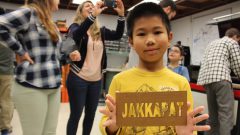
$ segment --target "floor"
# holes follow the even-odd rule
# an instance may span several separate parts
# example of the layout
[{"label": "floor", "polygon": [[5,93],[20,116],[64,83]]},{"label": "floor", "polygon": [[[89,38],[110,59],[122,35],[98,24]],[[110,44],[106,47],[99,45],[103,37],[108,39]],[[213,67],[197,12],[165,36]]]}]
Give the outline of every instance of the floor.
[{"label": "floor", "polygon": [[[57,135],[66,135],[66,128],[67,122],[69,115],[69,104],[67,103],[62,103],[61,106],[60,110],[59,119],[57,130]],[[12,134],[10,135],[22,135],[21,124],[20,124],[18,115],[16,111],[15,110],[12,122],[13,130]],[[97,111],[96,114],[94,123],[93,128],[91,134],[92,135],[100,135],[100,132],[98,127],[99,123],[100,120],[102,115]],[[77,135],[81,135],[82,129],[82,118],[83,118],[82,116],[80,122]],[[99,110],[100,107],[104,107],[102,106],[98,106],[98,109]]]}]

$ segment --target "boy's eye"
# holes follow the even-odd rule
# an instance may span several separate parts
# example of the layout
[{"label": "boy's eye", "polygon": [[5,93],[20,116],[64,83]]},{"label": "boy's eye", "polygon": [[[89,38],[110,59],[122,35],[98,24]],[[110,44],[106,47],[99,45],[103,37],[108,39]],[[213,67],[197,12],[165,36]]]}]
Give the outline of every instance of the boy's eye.
[{"label": "boy's eye", "polygon": [[144,36],[146,34],[142,32],[139,33],[137,33],[137,36]]},{"label": "boy's eye", "polygon": [[161,34],[163,32],[159,31],[155,31],[154,34]]}]

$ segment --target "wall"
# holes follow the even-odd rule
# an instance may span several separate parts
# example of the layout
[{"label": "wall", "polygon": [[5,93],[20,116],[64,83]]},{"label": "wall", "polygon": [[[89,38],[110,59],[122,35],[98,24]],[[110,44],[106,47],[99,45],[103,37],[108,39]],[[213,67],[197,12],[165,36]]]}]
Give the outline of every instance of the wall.
[{"label": "wall", "polygon": [[[72,22],[73,19],[75,15],[75,10],[71,10],[59,9],[57,12],[53,13],[53,20],[62,20],[66,19],[67,21],[67,25],[69,26]],[[114,29],[115,29],[116,23],[117,25],[117,18],[118,18],[117,16],[109,15],[104,15],[104,14],[99,16],[99,21],[101,26],[103,25],[107,27],[107,28]],[[17,9],[21,6],[23,5],[9,3],[5,2],[0,2],[0,6],[7,9]]]},{"label": "wall", "polygon": [[[191,52],[198,51],[198,52],[197,54],[195,53],[190,54],[193,55],[198,55],[194,57],[197,58],[201,58],[202,56],[202,52],[199,52],[200,50],[198,48],[194,48],[193,46],[194,42],[193,40],[195,35],[194,28],[195,30],[197,26],[194,27],[194,22],[195,22],[202,19],[202,23],[205,24],[209,21],[211,21],[212,20],[205,21],[206,17],[212,18],[212,16],[215,17],[221,16],[226,14],[231,13],[239,12],[240,10],[240,1],[239,1],[229,4],[216,8],[212,9],[202,12],[189,16],[179,19],[171,21],[174,37],[172,43],[173,44],[180,40],[180,42],[181,40],[183,45],[190,46],[191,50]],[[192,64],[198,63],[195,65],[199,65],[198,60],[197,62],[193,62],[193,58],[191,61]],[[224,14],[218,14],[222,12]],[[204,38],[203,38],[199,40],[204,40]]]}]

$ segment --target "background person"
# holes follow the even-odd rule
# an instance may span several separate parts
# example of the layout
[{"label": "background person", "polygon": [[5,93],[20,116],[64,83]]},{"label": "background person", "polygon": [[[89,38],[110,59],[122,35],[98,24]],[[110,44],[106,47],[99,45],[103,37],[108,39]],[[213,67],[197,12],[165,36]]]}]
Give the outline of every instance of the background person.
[{"label": "background person", "polygon": [[84,107],[85,110],[85,114],[83,122],[83,135],[89,135],[91,131],[94,120],[96,110],[98,103],[101,90],[102,78],[102,70],[106,68],[107,61],[106,56],[106,49],[104,44],[104,40],[117,40],[121,38],[123,34],[124,30],[125,21],[124,16],[124,6],[121,0],[116,0],[117,7],[113,9],[118,13],[119,17],[117,22],[117,26],[115,31],[110,30],[105,27],[100,28],[98,25],[97,16],[101,14],[105,8],[102,1],[98,2],[95,7],[91,1],[86,1],[79,5],[74,21],[69,30],[78,46],[78,50],[73,51],[69,56],[72,61],[75,61],[71,65],[71,69],[67,79],[67,86],[70,104],[70,115],[67,126],[67,135],[76,135],[78,127],[78,124]]},{"label": "background person", "polygon": [[19,9],[10,13],[0,16],[0,42],[11,49],[21,57],[16,68],[16,80],[13,89],[13,101],[19,116],[22,127],[23,135],[55,135],[57,126],[60,103],[60,91],[59,89],[61,81],[60,66],[58,56],[58,49],[61,42],[60,35],[56,26],[52,20],[52,12],[58,10],[59,0],[25,0],[26,5]]}]

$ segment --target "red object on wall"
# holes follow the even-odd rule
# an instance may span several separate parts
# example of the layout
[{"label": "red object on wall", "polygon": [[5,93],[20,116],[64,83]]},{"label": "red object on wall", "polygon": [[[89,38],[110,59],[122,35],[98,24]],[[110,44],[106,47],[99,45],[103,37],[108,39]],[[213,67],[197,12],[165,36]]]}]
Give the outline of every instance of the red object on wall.
[{"label": "red object on wall", "polygon": [[62,83],[61,88],[61,102],[65,103],[69,102],[68,92],[67,91],[66,82],[69,71],[70,66],[68,65],[64,65],[66,66],[62,66],[62,74],[61,85]]},{"label": "red object on wall", "polygon": [[[205,93],[206,92],[203,86],[199,85],[198,85],[195,83],[190,83],[191,89],[194,91]],[[234,92],[234,96],[236,100],[240,100],[240,90],[238,89],[234,89],[233,92]]]}]

